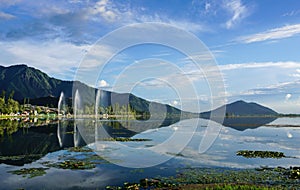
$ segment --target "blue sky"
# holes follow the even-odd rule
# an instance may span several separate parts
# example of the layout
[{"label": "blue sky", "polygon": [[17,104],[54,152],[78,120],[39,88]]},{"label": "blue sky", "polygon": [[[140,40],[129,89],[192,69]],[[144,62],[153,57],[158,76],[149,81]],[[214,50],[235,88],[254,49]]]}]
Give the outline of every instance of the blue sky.
[{"label": "blue sky", "polygon": [[[23,63],[39,69],[56,78],[67,80],[72,80],[79,65],[87,52],[97,40],[115,29],[130,24],[148,22],[158,22],[170,24],[192,33],[198,37],[209,49],[213,54],[223,76],[226,89],[226,98],[229,102],[241,99],[248,101],[254,101],[270,107],[279,112],[288,113],[300,113],[300,52],[300,2],[295,0],[278,1],[268,0],[255,0],[251,1],[235,0],[199,0],[187,1],[175,0],[169,1],[147,0],[130,0],[126,1],[106,0],[0,0],[0,64],[5,66]],[[184,57],[177,52],[168,48],[148,45],[138,48],[133,47],[123,51],[110,62],[101,75],[97,86],[107,89],[111,89],[118,74],[134,61],[149,58],[157,58],[172,62],[179,65]],[[159,81],[154,82],[149,79],[141,85],[134,88],[132,92],[145,98],[171,104],[180,107],[180,102],[174,90],[157,85]],[[205,105],[209,104],[209,94],[205,93],[208,87],[198,79],[198,96],[192,101],[199,101],[205,111]],[[184,69],[188,72],[194,70],[185,65]],[[155,83],[159,90],[153,88]]]}]

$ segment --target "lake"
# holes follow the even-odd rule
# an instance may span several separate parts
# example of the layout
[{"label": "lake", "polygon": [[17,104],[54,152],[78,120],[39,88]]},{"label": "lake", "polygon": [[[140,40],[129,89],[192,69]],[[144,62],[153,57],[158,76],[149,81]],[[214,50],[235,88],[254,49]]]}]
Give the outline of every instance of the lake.
[{"label": "lake", "polygon": [[[298,166],[300,162],[300,132],[299,128],[300,118],[250,118],[244,119],[239,118],[225,121],[223,125],[203,119],[191,119],[179,121],[152,121],[104,120],[98,121],[85,119],[52,121],[44,120],[29,121],[9,120],[0,120],[0,178],[2,183],[0,189],[81,189],[104,189],[109,185],[121,185],[125,182],[137,182],[143,178],[151,178],[173,176],[177,174],[179,170],[186,168],[223,168],[236,169],[255,168],[263,166],[274,167],[279,166],[283,167]],[[238,150],[265,150],[282,152],[287,156],[279,159],[273,158],[247,158],[235,155]],[[46,168],[36,175],[31,176],[26,174],[17,175],[16,171],[24,168]],[[199,149],[202,143],[207,150],[203,154]],[[203,142],[204,136],[209,136],[208,141]],[[207,130],[209,125],[213,129],[219,130]]]}]

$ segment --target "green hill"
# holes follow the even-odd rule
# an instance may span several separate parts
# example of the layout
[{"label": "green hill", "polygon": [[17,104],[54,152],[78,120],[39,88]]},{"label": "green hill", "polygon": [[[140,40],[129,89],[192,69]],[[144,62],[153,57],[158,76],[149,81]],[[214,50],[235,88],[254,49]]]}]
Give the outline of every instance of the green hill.
[{"label": "green hill", "polygon": [[[39,70],[25,65],[16,65],[7,67],[0,66],[0,91],[5,90],[7,93],[14,92],[14,99],[18,100],[21,104],[25,98],[30,98],[29,103],[36,105],[49,106],[51,105],[57,107],[59,97],[62,91],[67,99],[67,103],[71,106],[73,94],[74,93],[73,86],[75,86],[80,89],[80,94],[82,97],[90,97],[94,100],[96,92],[96,89],[93,88],[78,81],[65,81],[53,78]],[[117,103],[120,107],[129,103],[134,110],[141,113],[144,112],[149,112],[150,104],[156,112],[163,110],[167,110],[167,113],[174,114],[181,114],[180,110],[169,105],[151,102],[128,93],[117,93],[102,90],[101,93],[102,106],[106,107]],[[85,98],[86,104],[90,103],[88,98]]]},{"label": "green hill", "polygon": [[67,93],[72,87],[73,83],[70,81],[63,81],[50,77],[46,74],[37,69],[23,65],[15,65],[7,67],[0,66],[0,89],[9,92],[14,91],[14,99],[20,100],[24,98],[36,98],[50,96],[58,97],[60,95],[61,91],[65,91],[70,97],[72,93]]}]

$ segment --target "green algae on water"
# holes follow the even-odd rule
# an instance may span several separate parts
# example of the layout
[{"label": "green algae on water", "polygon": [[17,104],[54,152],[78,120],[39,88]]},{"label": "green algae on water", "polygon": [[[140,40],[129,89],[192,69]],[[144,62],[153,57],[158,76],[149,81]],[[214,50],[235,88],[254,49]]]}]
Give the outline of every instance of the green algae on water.
[{"label": "green algae on water", "polygon": [[277,158],[277,159],[281,158],[286,157],[283,152],[269,151],[257,151],[243,150],[239,150],[241,151],[237,151],[236,155],[238,156],[242,156],[248,158],[258,158],[256,157],[263,158]]},{"label": "green algae on water", "polygon": [[48,168],[23,168],[19,170],[7,171],[10,173],[17,175],[22,175],[24,177],[32,178],[40,176],[44,176],[42,175],[46,174],[46,170],[50,169]]}]

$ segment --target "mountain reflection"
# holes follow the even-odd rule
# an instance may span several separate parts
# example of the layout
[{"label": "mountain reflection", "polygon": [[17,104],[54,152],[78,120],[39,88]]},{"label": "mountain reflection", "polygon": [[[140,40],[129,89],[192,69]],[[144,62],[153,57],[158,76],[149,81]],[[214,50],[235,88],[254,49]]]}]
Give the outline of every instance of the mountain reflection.
[{"label": "mountain reflection", "polygon": [[[0,120],[0,163],[23,166],[22,165],[36,161],[48,153],[64,149],[70,147],[84,146],[91,143],[104,140],[108,138],[115,138],[120,137],[129,138],[137,134],[147,130],[171,125],[179,121],[177,120],[179,119],[159,121],[161,120],[138,121],[124,120],[101,120],[97,121],[89,119],[80,119],[74,122],[74,120],[38,120],[32,121],[28,120],[24,121],[18,120]],[[271,122],[277,119],[274,117],[237,117],[233,118],[225,118],[223,124],[225,126],[241,131],[252,128],[256,128]]]},{"label": "mountain reflection", "polygon": [[53,121],[45,120],[28,120],[24,121],[18,120],[0,120],[0,163],[22,166],[22,165],[33,162],[41,158],[48,153],[58,151],[69,147],[84,146],[90,143],[94,143],[96,140],[99,141],[112,137],[112,138],[121,137],[129,138],[138,133],[148,130],[170,125],[177,122],[178,120],[150,121],[135,121],[125,120],[121,121],[113,120],[100,121],[96,122],[90,119],[83,119],[81,120],[61,120],[51,120]]},{"label": "mountain reflection", "polygon": [[239,131],[243,131],[247,129],[252,129],[257,128],[264,125],[272,122],[278,118],[276,117],[231,117],[233,118],[229,117],[228,118],[224,118],[223,124],[224,126],[232,128]]}]

